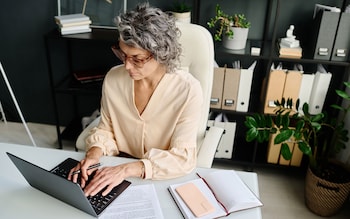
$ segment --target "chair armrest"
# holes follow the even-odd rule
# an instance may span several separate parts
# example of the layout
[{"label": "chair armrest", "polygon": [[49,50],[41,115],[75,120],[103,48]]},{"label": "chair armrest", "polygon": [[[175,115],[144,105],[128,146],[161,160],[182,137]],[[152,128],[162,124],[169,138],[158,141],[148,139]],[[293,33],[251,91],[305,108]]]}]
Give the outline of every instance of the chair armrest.
[{"label": "chair armrest", "polygon": [[98,117],[92,121],[81,133],[78,137],[76,141],[76,147],[78,150],[82,150],[85,151],[86,147],[85,139],[89,134],[91,129],[92,129],[98,125],[100,121],[100,117]]},{"label": "chair armrest", "polygon": [[210,127],[206,134],[203,142],[198,152],[197,157],[197,165],[198,167],[211,168],[214,158],[216,151],[224,131],[224,129],[219,127],[211,126],[213,127]]}]

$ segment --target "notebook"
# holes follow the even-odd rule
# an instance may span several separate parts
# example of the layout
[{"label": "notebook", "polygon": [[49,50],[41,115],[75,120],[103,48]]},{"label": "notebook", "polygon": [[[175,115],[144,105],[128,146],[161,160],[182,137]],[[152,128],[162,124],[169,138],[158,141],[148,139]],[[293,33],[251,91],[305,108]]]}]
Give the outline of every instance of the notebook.
[{"label": "notebook", "polygon": [[[125,180],[117,186],[106,196],[102,197],[101,192],[94,196],[90,197],[86,197],[79,184],[71,182],[58,172],[66,172],[65,167],[71,168],[72,166],[76,165],[78,161],[70,158],[67,159],[57,166],[50,171],[48,171],[42,168],[12,154],[7,152],[7,154],[12,161],[30,185],[35,188],[64,202],[85,212],[93,216],[98,217],[108,205],[124,191],[131,183]],[[101,198],[107,198],[109,200],[102,206],[99,205],[102,203],[97,204],[93,204]],[[63,171],[56,171],[61,170]]]}]

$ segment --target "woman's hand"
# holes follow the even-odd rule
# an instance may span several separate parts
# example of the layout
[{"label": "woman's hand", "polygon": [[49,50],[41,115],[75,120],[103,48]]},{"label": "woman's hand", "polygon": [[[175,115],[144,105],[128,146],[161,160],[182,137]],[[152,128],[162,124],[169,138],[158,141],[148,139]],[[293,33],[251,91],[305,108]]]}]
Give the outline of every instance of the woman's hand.
[{"label": "woman's hand", "polygon": [[106,188],[101,195],[106,196],[113,188],[121,183],[125,179],[129,177],[139,177],[143,175],[144,167],[143,161],[138,161],[136,162],[128,163],[110,167],[105,167],[97,170],[93,178],[85,188],[84,192],[86,196],[94,196],[100,191]]},{"label": "woman's hand", "polygon": [[[83,189],[84,188],[89,177],[96,169],[94,169],[88,170],[89,165],[90,166],[98,163],[100,158],[103,154],[101,149],[97,147],[92,147],[86,154],[86,155],[85,159],[81,160],[79,164],[76,167],[72,168],[68,176],[68,180],[72,180],[75,184],[76,182],[77,184],[79,175],[81,175],[80,185]],[[77,171],[80,170],[80,174],[73,174],[74,171]]]}]

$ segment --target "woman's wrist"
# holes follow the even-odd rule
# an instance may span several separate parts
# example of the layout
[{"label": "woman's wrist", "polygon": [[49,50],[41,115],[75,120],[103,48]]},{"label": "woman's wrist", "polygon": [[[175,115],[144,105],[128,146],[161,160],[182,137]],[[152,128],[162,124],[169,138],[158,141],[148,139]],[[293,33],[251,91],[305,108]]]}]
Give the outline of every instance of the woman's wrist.
[{"label": "woman's wrist", "polygon": [[86,158],[90,159],[94,159],[98,160],[102,157],[103,153],[102,149],[98,147],[91,147],[86,153]]},{"label": "woman's wrist", "polygon": [[138,162],[127,163],[126,166],[125,170],[126,178],[129,177],[137,177],[144,178],[145,172],[145,170],[144,165],[142,161],[136,161]]}]

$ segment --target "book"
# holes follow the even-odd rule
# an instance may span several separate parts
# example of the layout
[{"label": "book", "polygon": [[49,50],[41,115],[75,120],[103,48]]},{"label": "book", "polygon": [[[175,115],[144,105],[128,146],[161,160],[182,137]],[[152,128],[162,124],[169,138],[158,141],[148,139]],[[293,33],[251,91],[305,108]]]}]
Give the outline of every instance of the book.
[{"label": "book", "polygon": [[284,58],[301,58],[302,56],[302,48],[300,46],[296,47],[291,47],[285,46],[280,43],[277,43],[278,53],[279,51],[279,57]]},{"label": "book", "polygon": [[82,14],[70,14],[66,15],[56,16],[54,17],[57,24],[64,24],[76,22],[87,21],[91,19],[86,15]]},{"label": "book", "polygon": [[90,82],[99,81],[103,80],[106,74],[106,72],[101,71],[97,71],[90,70],[86,71],[77,71],[73,73],[74,76],[76,80],[82,83],[86,83]]},{"label": "book", "polygon": [[61,27],[60,30],[61,32],[65,32],[79,30],[79,31],[82,30],[88,30],[90,27],[88,23],[87,25],[71,26],[65,27]]},{"label": "book", "polygon": [[203,174],[200,178],[177,184],[170,185],[168,189],[183,215],[186,219],[195,218],[194,214],[192,212],[176,191],[176,188],[188,183],[193,183],[203,194],[215,209],[216,210],[201,217],[196,217],[202,219],[210,219],[225,216],[233,212],[239,211],[256,207],[259,207],[263,205],[261,201],[258,198],[247,186],[240,178],[234,170],[218,170],[207,174]]},{"label": "book", "polygon": [[62,24],[58,22],[57,24],[60,28],[69,27],[75,26],[88,25],[92,23],[92,21],[90,20],[85,20],[87,21],[82,21],[74,22],[66,23]]},{"label": "book", "polygon": [[92,31],[92,30],[89,26],[89,28],[74,30],[70,30],[66,31],[67,30],[62,30],[60,29],[61,34],[63,35],[74,34],[83,33],[87,33]]}]

